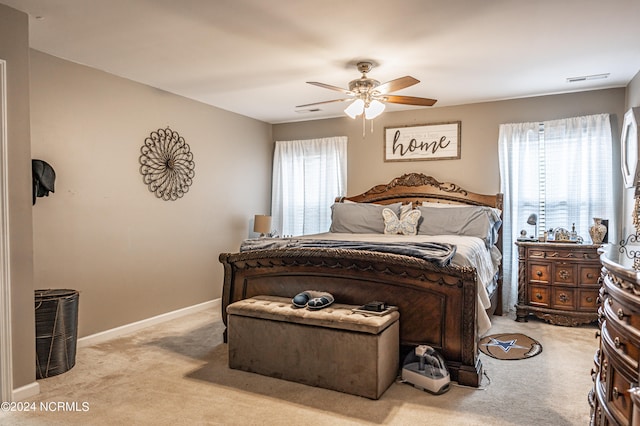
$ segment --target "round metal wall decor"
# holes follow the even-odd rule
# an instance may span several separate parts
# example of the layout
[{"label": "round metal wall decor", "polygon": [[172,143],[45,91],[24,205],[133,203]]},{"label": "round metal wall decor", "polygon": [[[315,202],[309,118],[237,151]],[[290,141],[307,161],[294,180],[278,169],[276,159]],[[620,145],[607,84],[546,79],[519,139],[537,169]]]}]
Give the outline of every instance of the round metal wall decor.
[{"label": "round metal wall decor", "polygon": [[177,132],[167,128],[151,132],[150,136],[146,138],[142,147],[139,161],[141,165],[140,169],[144,183],[148,185],[148,189],[161,199],[174,201],[183,196],[188,191],[195,173],[194,169],[193,154],[184,139]]}]

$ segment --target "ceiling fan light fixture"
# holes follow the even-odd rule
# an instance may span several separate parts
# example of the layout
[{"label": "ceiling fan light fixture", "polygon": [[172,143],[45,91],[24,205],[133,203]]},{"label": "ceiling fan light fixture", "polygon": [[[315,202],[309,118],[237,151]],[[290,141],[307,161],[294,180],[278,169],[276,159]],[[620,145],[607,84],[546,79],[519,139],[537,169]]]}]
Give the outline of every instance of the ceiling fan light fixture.
[{"label": "ceiling fan light fixture", "polygon": [[361,99],[357,99],[353,102],[344,110],[345,114],[354,119],[358,116],[362,114],[364,110],[364,101]]},{"label": "ceiling fan light fixture", "polygon": [[377,100],[374,99],[366,109],[365,107],[365,118],[370,120],[375,118],[381,114],[385,109],[385,105],[381,102]]}]

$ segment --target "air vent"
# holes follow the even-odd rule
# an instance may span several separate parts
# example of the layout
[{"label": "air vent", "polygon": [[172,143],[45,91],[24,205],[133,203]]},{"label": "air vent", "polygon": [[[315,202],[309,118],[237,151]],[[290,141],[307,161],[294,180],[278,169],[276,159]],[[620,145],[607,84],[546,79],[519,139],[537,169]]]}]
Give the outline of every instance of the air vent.
[{"label": "air vent", "polygon": [[300,109],[294,110],[298,113],[311,113],[323,111],[319,108],[311,108],[309,109]]},{"label": "air vent", "polygon": [[566,79],[567,82],[570,83],[586,81],[591,80],[606,79],[611,74],[609,73],[604,73],[600,74],[596,74],[584,76],[571,77]]}]

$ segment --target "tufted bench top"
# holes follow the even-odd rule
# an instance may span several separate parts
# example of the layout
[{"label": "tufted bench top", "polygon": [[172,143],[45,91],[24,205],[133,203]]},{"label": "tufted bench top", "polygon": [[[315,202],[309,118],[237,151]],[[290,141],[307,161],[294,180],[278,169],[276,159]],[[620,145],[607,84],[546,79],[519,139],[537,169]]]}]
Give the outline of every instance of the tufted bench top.
[{"label": "tufted bench top", "polygon": [[290,298],[262,295],[234,302],[227,307],[227,314],[309,325],[368,333],[377,335],[399,319],[399,313],[395,311],[383,316],[367,315],[351,311],[358,306],[335,303],[325,308],[318,310],[311,310],[304,308],[295,308],[292,304]]}]

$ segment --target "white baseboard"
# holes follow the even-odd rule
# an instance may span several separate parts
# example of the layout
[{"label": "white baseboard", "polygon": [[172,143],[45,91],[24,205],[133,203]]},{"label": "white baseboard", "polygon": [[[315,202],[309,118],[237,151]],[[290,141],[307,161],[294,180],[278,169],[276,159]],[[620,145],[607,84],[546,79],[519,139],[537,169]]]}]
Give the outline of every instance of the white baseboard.
[{"label": "white baseboard", "polygon": [[197,312],[211,309],[213,310],[221,308],[221,298],[209,301],[163,314],[139,321],[94,334],[77,339],[77,348],[86,347],[105,342],[131,333],[157,324]]},{"label": "white baseboard", "polygon": [[35,381],[29,384],[13,390],[12,395],[13,401],[20,401],[31,397],[36,395],[40,393],[40,387],[39,383]]}]

